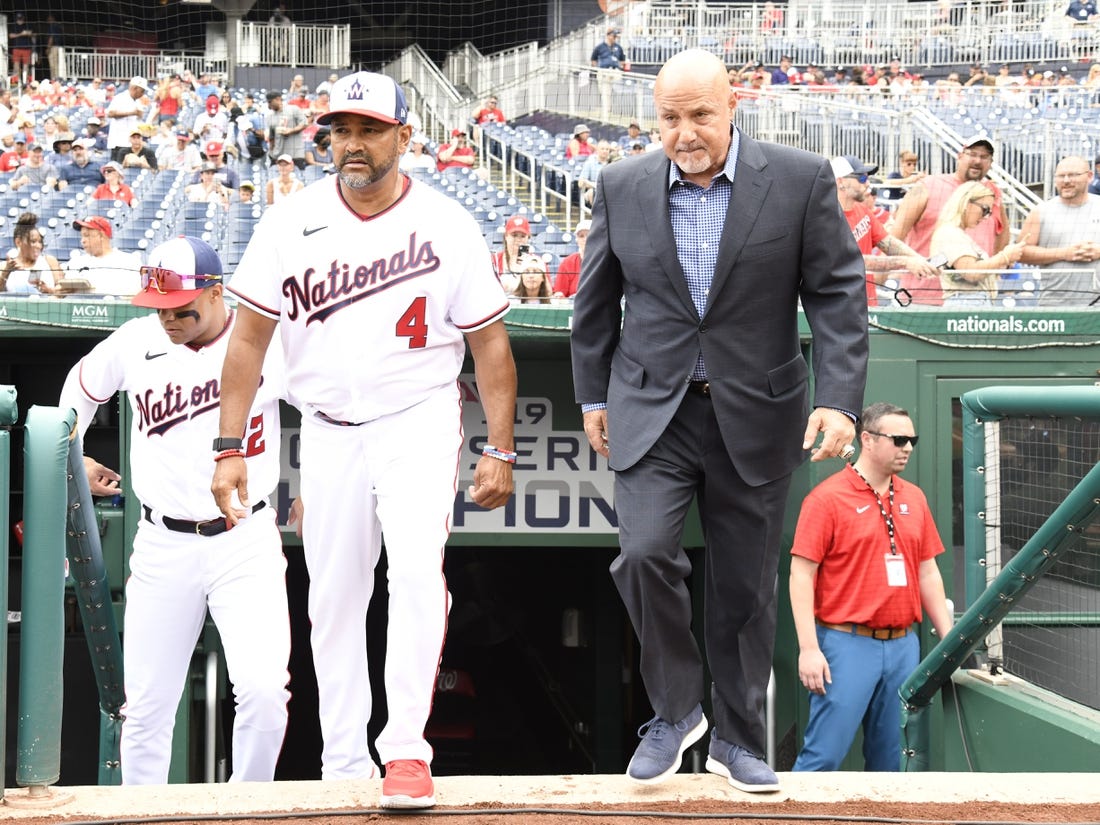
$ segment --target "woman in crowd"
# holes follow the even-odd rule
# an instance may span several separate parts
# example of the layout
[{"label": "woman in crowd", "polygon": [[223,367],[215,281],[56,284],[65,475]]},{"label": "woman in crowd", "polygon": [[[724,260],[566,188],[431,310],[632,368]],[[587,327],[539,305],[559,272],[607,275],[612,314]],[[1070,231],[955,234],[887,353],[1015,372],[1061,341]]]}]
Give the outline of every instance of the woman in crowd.
[{"label": "woman in crowd", "polygon": [[306,166],[317,165],[324,167],[324,171],[328,172],[333,170],[333,153],[331,147],[330,131],[326,128],[321,128],[315,133],[313,146],[305,152]]},{"label": "woman in crowd", "polygon": [[1026,242],[1026,237],[1009,244],[997,254],[989,256],[967,232],[989,217],[994,210],[995,193],[980,181],[970,181],[959,186],[943,206],[931,240],[930,251],[932,257],[942,256],[945,261],[942,268],[941,281],[945,307],[990,307],[997,293],[999,273],[1018,261]]},{"label": "woman in crowd", "polygon": [[510,294],[511,300],[516,303],[525,304],[547,304],[551,303],[552,288],[546,267],[542,260],[533,255],[525,255],[520,259],[521,269],[518,283]]},{"label": "woman in crowd", "polygon": [[521,215],[515,215],[506,222],[504,232],[504,247],[493,254],[493,266],[505,292],[511,294],[519,284],[520,275],[523,271],[523,258],[531,252],[531,229],[527,218]]},{"label": "woman in crowd", "polygon": [[134,192],[123,180],[123,167],[117,161],[111,161],[103,165],[101,171],[106,181],[97,187],[92,194],[93,199],[120,201],[128,206],[132,206],[134,201]]},{"label": "woman in crowd", "polygon": [[304,184],[295,174],[295,166],[293,160],[289,155],[283,154],[278,157],[276,162],[278,176],[268,181],[265,190],[266,195],[265,202],[269,205],[284,199],[304,188]]},{"label": "woman in crowd", "polygon": [[0,270],[0,292],[31,295],[38,294],[51,294],[55,291],[57,281],[63,277],[61,266],[55,257],[44,253],[44,238],[37,226],[38,219],[36,213],[26,212],[18,217],[13,233],[14,248],[8,254],[4,265]]}]

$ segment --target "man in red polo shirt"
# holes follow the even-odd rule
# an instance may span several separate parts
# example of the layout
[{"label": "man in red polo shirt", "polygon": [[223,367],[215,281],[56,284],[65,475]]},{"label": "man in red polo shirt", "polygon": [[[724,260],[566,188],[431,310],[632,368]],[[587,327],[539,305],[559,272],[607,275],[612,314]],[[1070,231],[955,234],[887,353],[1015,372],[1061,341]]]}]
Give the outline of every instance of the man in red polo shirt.
[{"label": "man in red polo shirt", "polygon": [[[892,237],[866,201],[870,192],[869,177],[877,171],[877,166],[863,164],[859,158],[854,156],[834,157],[830,162],[836,178],[838,200],[864,259],[867,272],[866,285],[868,306],[878,306],[876,286],[884,283],[888,272],[906,270],[921,278],[939,278],[939,270],[899,239]],[[874,254],[876,249],[883,254]]]},{"label": "man in red polo shirt", "polygon": [[922,490],[897,476],[905,468],[918,439],[907,411],[880,401],[864,409],[857,428],[860,450],[859,460],[817,485],[803,501],[793,542],[789,590],[799,649],[798,669],[800,681],[809,690],[810,716],[794,771],[837,771],[862,723],[866,771],[898,771],[901,765],[899,688],[919,663],[919,637],[912,626],[922,618],[922,607],[942,639],[953,626],[936,557],[945,551]]}]

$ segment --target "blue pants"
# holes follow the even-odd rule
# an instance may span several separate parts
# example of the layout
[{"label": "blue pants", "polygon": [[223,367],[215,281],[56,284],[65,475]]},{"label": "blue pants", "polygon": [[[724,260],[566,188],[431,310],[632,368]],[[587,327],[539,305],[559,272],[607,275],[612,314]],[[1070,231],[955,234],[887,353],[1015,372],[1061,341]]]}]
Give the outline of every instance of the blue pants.
[{"label": "blue pants", "polygon": [[866,771],[899,771],[901,758],[900,724],[901,718],[899,688],[917,666],[919,659],[919,638],[914,631],[898,639],[882,641],[818,626],[816,630],[819,645],[828,662],[832,679],[824,695],[810,694],[810,715],[803,746],[794,766],[793,771],[837,771],[847,753],[861,724],[864,732],[863,751]]}]

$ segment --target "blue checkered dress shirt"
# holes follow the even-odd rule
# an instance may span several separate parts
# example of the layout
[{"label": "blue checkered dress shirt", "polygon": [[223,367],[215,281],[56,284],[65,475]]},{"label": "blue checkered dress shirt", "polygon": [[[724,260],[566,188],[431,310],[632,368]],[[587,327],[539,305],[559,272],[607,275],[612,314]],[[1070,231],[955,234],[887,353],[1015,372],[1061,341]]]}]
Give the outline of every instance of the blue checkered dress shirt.
[{"label": "blue checkered dress shirt", "polygon": [[[739,147],[739,136],[736,130],[731,130],[732,137],[724,168],[712,178],[709,188],[705,189],[683,179],[676,163],[670,164],[669,181],[669,200],[671,223],[679,260],[694,304],[700,317],[704,314],[717,260],[719,245],[730,201]],[[691,376],[691,380],[705,380],[707,376],[701,352]]]}]

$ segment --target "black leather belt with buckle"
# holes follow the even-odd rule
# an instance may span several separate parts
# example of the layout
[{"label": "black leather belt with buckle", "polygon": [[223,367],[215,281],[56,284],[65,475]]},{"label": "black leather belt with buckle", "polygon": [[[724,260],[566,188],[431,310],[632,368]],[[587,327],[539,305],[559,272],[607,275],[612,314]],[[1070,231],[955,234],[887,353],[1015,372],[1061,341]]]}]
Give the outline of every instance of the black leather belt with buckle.
[{"label": "black leather belt with buckle", "polygon": [[[153,518],[152,510],[147,506],[143,505],[144,518],[151,523],[160,524],[171,531],[206,537],[212,537],[227,532],[230,528],[226,519],[222,517],[198,522],[185,520],[164,516],[157,520]],[[266,506],[266,501],[260,501],[250,509],[253,514]]]},{"label": "black leather belt with buckle", "polygon": [[710,398],[711,394],[710,387],[710,382],[705,380],[693,380],[688,382],[688,391],[697,395]]}]

